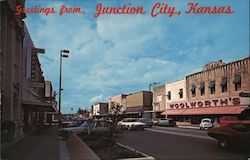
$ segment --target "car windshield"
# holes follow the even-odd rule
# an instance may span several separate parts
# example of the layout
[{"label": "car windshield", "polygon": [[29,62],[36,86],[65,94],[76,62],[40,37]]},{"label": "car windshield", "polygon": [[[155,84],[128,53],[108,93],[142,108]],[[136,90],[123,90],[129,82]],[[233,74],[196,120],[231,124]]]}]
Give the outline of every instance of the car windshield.
[{"label": "car windshield", "polygon": [[134,119],[125,119],[122,121],[127,122],[136,122],[138,120]]},{"label": "car windshield", "polygon": [[209,120],[203,120],[203,122],[209,123],[211,121]]}]

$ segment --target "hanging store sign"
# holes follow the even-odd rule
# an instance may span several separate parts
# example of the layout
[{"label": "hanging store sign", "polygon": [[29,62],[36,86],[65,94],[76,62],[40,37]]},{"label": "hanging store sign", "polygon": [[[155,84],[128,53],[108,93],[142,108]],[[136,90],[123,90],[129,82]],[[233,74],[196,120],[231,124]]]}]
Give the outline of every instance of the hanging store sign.
[{"label": "hanging store sign", "polygon": [[36,88],[44,88],[45,84],[44,86],[44,83],[33,83],[35,82],[31,83],[31,87]]}]

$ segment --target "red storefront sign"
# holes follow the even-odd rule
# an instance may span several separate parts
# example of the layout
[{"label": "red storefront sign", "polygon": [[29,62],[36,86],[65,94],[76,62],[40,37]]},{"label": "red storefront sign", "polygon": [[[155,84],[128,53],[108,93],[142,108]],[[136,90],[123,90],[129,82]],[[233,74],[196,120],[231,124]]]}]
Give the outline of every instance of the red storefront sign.
[{"label": "red storefront sign", "polygon": [[231,106],[240,105],[248,103],[247,105],[249,105],[250,99],[244,99],[240,97],[225,97],[227,98],[222,98],[212,99],[204,100],[190,101],[174,103],[169,103],[168,105],[168,109],[173,109],[190,108],[206,107],[210,107],[227,106]]}]

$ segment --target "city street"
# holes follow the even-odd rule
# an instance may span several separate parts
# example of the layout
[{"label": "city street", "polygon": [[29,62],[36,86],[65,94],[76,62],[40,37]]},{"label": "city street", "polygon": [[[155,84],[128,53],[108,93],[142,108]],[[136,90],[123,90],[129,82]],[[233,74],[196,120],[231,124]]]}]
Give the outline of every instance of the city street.
[{"label": "city street", "polygon": [[217,145],[217,141],[207,136],[207,131],[204,131],[192,129],[186,129],[174,127],[175,128],[169,127],[159,127],[155,126],[155,127],[145,129],[145,131],[133,131],[125,133],[122,137],[119,142],[123,144],[133,148],[148,155],[150,155],[158,159],[162,160],[171,159],[171,160],[176,159],[205,159],[203,160],[210,159],[229,159],[236,160],[234,159],[242,160],[246,159],[247,160],[249,156],[249,152],[239,149],[221,150]]}]

